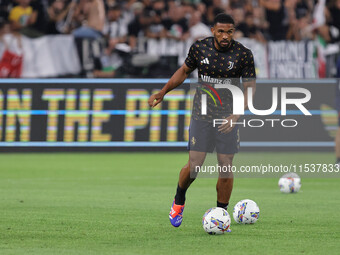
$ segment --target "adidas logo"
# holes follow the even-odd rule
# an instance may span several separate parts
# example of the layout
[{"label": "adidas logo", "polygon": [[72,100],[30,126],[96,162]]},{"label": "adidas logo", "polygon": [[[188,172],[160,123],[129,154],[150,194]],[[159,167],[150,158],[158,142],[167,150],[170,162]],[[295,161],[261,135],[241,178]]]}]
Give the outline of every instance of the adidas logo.
[{"label": "adidas logo", "polygon": [[208,58],[206,58],[202,60],[201,63],[202,64],[209,64],[209,62]]}]

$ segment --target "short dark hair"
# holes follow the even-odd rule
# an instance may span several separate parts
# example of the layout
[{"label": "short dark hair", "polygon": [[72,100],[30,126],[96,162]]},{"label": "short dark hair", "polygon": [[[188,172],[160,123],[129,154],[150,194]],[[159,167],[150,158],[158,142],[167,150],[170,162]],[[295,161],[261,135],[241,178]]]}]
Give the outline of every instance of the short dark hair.
[{"label": "short dark hair", "polygon": [[215,16],[217,17],[214,18],[214,22],[213,24],[215,27],[216,23],[228,24],[232,24],[235,25],[234,18],[233,20],[232,16],[224,13],[221,13]]}]

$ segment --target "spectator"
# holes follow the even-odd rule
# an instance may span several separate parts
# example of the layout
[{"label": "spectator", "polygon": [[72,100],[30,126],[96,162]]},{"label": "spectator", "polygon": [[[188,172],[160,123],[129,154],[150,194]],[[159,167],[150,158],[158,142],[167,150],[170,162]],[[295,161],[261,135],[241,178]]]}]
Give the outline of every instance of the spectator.
[{"label": "spectator", "polygon": [[72,28],[71,23],[73,15],[76,5],[76,1],[72,1],[66,5],[65,1],[63,0],[52,0],[52,2],[48,9],[49,20],[47,24],[46,31],[47,34],[49,34],[70,33]]},{"label": "spectator", "polygon": [[206,11],[207,9],[205,4],[203,3],[198,3],[196,6],[196,8],[199,12],[200,10],[202,23],[204,23],[204,24],[209,26],[209,23],[207,19]]},{"label": "spectator", "polygon": [[331,3],[329,9],[328,7],[329,13],[329,20],[328,24],[330,33],[331,40],[330,41],[334,42],[338,42],[340,39],[340,0],[333,0]]},{"label": "spectator", "polygon": [[146,32],[146,37],[151,38],[157,38],[155,39],[165,38],[167,34],[167,32],[163,24],[162,25],[162,20],[161,15],[162,15],[161,11],[155,11],[151,12],[151,24],[147,27]]},{"label": "spectator", "polygon": [[285,5],[289,15],[289,30],[288,28],[286,39],[289,40],[299,41],[305,39],[312,39],[313,35],[310,29],[309,30],[309,25],[311,22],[311,12],[307,3],[303,0],[289,0],[288,2],[287,0]]},{"label": "spectator", "polygon": [[123,43],[127,43],[127,38],[128,26],[122,18],[122,11],[121,7],[117,5],[117,6],[110,7],[107,14],[108,24],[108,30],[106,34],[108,35],[109,39],[109,44],[107,49],[106,50],[106,54],[111,54],[111,52],[115,49],[117,44]]},{"label": "spectator", "polygon": [[[9,11],[13,6],[13,2],[10,0],[1,0],[0,3],[0,18],[2,22],[7,21],[8,19]],[[3,24],[5,23],[0,23]]]},{"label": "spectator", "polygon": [[15,29],[19,29],[30,24],[30,23],[34,23],[31,21],[35,19],[31,18],[34,16],[33,13],[33,9],[30,5],[30,0],[17,0],[18,5],[14,7],[10,10],[9,17],[9,19],[12,23],[12,27]]},{"label": "spectator", "polygon": [[189,22],[192,16],[195,11],[196,7],[192,4],[185,2],[183,2],[181,8],[182,8],[184,13],[184,16]]},{"label": "spectator", "polygon": [[228,3],[227,9],[229,10],[227,11],[232,11],[233,9],[242,8],[243,8],[245,4],[244,1],[234,0],[230,0]]},{"label": "spectator", "polygon": [[104,5],[105,3],[105,10],[107,11],[109,8],[114,6],[117,5],[117,1],[115,0],[105,0]]},{"label": "spectator", "polygon": [[326,23],[318,28],[318,32],[323,39],[327,42],[332,43],[340,41],[340,0],[334,0],[329,3],[329,5],[325,9]]},{"label": "spectator", "polygon": [[77,7],[75,14],[76,20],[82,24],[81,26],[73,31],[73,35],[77,38],[84,38],[97,39],[103,36],[103,32],[105,21],[105,10],[103,0],[81,0]]},{"label": "spectator", "polygon": [[255,26],[260,30],[263,35],[265,39],[269,38],[266,33],[269,26],[268,22],[265,17],[265,12],[263,7],[259,6],[253,8],[253,21]]},{"label": "spectator", "polygon": [[253,12],[255,7],[258,7],[258,1],[256,0],[255,1],[251,0],[245,0],[242,6],[243,10],[244,8],[245,13],[250,13],[252,14]]},{"label": "spectator", "polygon": [[172,5],[169,9],[168,13],[169,17],[167,19],[163,20],[163,23],[166,29],[168,30],[167,35],[168,38],[179,40],[186,40],[189,36],[188,27],[188,23],[185,17],[184,18],[184,13],[183,8],[182,10],[180,6]]},{"label": "spectator", "polygon": [[144,10],[144,6],[141,2],[137,2],[132,5],[133,12],[135,17],[133,21],[129,23],[128,28],[128,39],[129,45],[133,51],[135,51],[137,46],[137,38],[143,37],[144,35],[144,31],[151,21],[151,19],[148,14],[148,13],[149,12]]},{"label": "spectator", "polygon": [[300,19],[305,17],[311,15],[313,6],[312,2],[307,0],[296,0],[295,5],[295,15],[297,19]]},{"label": "spectator", "polygon": [[14,7],[10,10],[9,16],[9,20],[11,23],[11,29],[15,32],[19,32],[29,37],[37,37],[41,35],[41,33],[40,33],[33,28],[32,29],[32,25],[36,22],[37,18],[37,11],[32,10],[34,9],[30,6],[30,0],[18,0],[18,5]]},{"label": "spectator", "polygon": [[48,21],[48,14],[47,12],[49,3],[47,2],[50,0],[31,0],[30,6],[31,5],[32,7],[34,12],[38,13],[37,14],[36,22],[33,25],[32,23],[32,28],[33,28],[43,35],[45,33]]},{"label": "spectator", "polygon": [[200,11],[195,11],[192,16],[189,22],[189,29],[190,37],[189,37],[192,42],[212,35],[210,28],[206,25],[202,23],[202,15]]},{"label": "spectator", "polygon": [[148,13],[151,14],[147,16],[150,16],[150,23],[154,12],[160,16],[163,24],[163,20],[169,17],[167,15],[168,9],[168,5],[166,5],[165,1],[161,0],[155,0],[153,3],[152,8],[154,9],[150,12]]},{"label": "spectator", "polygon": [[283,4],[283,1],[279,0],[260,0],[260,4],[264,7],[267,20],[269,24],[268,31],[271,40],[277,41],[278,40],[285,40],[288,28],[288,18],[285,7]]},{"label": "spectator", "polygon": [[207,25],[212,27],[213,25],[214,18],[215,18],[217,14],[222,13],[226,12],[225,11],[223,8],[217,7],[214,5],[207,5],[206,18],[206,23]]},{"label": "spectator", "polygon": [[245,21],[240,24],[237,28],[241,33],[242,31],[243,36],[249,38],[257,40],[260,42],[264,43],[266,42],[265,38],[260,29],[260,28],[257,27],[254,22],[254,18],[253,14],[248,12],[248,13],[245,14]]},{"label": "spectator", "polygon": [[131,49],[127,43],[128,26],[126,18],[122,16],[123,8],[119,5],[109,6],[107,13],[107,22],[104,33],[108,39],[108,45],[104,52],[101,58],[101,70],[94,70],[94,76],[104,78],[114,77],[116,70],[122,66],[127,56]]},{"label": "spectator", "polygon": [[155,0],[152,4],[152,10],[158,12],[162,13],[164,12],[166,8],[165,1],[159,0]]},{"label": "spectator", "polygon": [[120,1],[120,4],[116,3],[116,4],[110,6],[114,6],[119,5],[121,8],[121,17],[120,17],[122,24],[123,22],[125,26],[129,26],[128,25],[134,18],[134,14],[132,6],[137,1],[135,0],[132,0],[128,1]]},{"label": "spectator", "polygon": [[1,40],[3,40],[3,36],[11,32],[10,26],[10,22],[9,24],[8,21],[2,19],[1,21],[0,19],[0,36]]},{"label": "spectator", "polygon": [[152,6],[153,4],[151,0],[142,0],[142,1],[144,8],[145,11],[149,12],[153,11],[153,6]]}]

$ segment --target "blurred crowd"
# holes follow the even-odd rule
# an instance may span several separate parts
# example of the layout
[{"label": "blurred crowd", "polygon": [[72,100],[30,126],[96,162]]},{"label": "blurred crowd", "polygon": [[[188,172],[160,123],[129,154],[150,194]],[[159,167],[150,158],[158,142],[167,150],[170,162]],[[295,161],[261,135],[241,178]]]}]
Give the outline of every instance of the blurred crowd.
[{"label": "blurred crowd", "polygon": [[[297,41],[314,39],[317,35],[326,42],[332,43],[340,41],[340,0],[129,0],[125,1],[119,0],[0,0],[0,38],[3,33],[21,34],[31,38],[35,38],[46,35],[61,34],[71,34],[76,38],[85,38],[103,41],[105,46],[103,52],[105,56],[110,56],[117,50],[133,53],[137,52],[138,40],[142,38],[166,38],[189,42],[206,37],[211,35],[210,28],[216,15],[223,12],[232,15],[235,21],[236,30],[234,36],[235,40],[242,37],[255,39],[260,42],[286,40]],[[110,61],[117,63],[116,59]]]},{"label": "blurred crowd", "polygon": [[[253,38],[262,42],[270,40],[297,40],[312,39],[317,32],[328,42],[339,40],[340,18],[340,0],[221,0],[184,0],[180,1],[166,0],[130,0],[126,1],[114,0],[0,0],[0,19],[1,27],[7,31],[19,32],[30,37],[37,37],[48,34],[72,34],[76,37],[98,38],[102,37],[107,38],[109,43],[107,51],[113,50],[118,43],[126,42],[132,49],[136,47],[136,41],[139,36],[150,38],[173,38],[179,40],[197,39],[210,35],[210,27],[216,14],[223,12],[229,13],[234,17],[237,29],[235,34],[235,38],[244,37]],[[316,14],[321,22],[317,29],[314,25]]]}]

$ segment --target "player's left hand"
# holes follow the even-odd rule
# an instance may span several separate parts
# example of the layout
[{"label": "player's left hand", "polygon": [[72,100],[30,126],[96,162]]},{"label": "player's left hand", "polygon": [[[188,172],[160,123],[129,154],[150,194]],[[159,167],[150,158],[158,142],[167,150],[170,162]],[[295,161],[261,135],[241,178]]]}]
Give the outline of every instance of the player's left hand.
[{"label": "player's left hand", "polygon": [[226,118],[227,122],[226,123],[221,125],[218,127],[218,131],[226,134],[232,131],[236,124],[234,123],[237,122],[240,117],[240,115],[231,115]]}]

